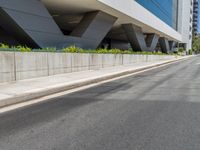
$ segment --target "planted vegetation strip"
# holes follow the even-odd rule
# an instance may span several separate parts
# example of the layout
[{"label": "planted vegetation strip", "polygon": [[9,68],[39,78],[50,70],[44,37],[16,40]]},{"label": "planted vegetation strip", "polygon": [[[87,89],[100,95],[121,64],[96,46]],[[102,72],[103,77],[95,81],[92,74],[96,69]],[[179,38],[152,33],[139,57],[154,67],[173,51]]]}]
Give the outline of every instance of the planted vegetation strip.
[{"label": "planted vegetation strip", "polygon": [[[147,55],[167,55],[166,53],[158,52],[137,52],[132,50],[128,50],[112,49],[94,49],[96,50],[88,49],[88,50],[80,48],[75,46],[71,46],[61,49],[57,49],[53,47],[48,48],[37,49],[33,49],[26,46],[12,46],[12,47],[8,45],[4,44],[0,44],[0,51],[11,51],[28,52],[53,52],[70,53],[87,53],[104,54],[130,54]],[[174,53],[170,53],[170,55],[174,55]]]}]

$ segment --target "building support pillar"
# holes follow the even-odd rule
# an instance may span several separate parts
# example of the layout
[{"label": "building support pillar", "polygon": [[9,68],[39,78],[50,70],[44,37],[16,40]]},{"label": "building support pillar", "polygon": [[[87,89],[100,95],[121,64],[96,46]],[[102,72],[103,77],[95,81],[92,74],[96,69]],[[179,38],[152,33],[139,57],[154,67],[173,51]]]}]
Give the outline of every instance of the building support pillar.
[{"label": "building support pillar", "polygon": [[156,47],[158,42],[159,36],[155,34],[147,34],[147,37],[145,41],[145,37],[142,31],[142,28],[132,24],[123,24],[122,26],[129,41],[133,50],[140,51],[154,51]]},{"label": "building support pillar", "polygon": [[24,43],[28,45],[26,46],[37,47],[47,47],[56,46],[57,44],[62,42],[63,40],[64,35],[63,34],[42,2],[38,0],[1,0],[0,3],[0,26],[6,31],[12,35],[18,40],[22,43]]},{"label": "building support pillar", "polygon": [[153,34],[147,34],[146,40],[146,44],[148,49],[148,51],[152,52],[156,50],[155,49],[158,43],[159,37],[157,34],[151,33]]},{"label": "building support pillar", "polygon": [[176,42],[174,41],[169,41],[169,51],[172,52],[174,51],[174,49]]},{"label": "building support pillar", "polygon": [[136,26],[132,24],[123,24],[122,26],[129,41],[133,50],[136,51],[147,51],[147,49],[145,39],[143,34],[142,31],[141,27]]},{"label": "building support pillar", "polygon": [[159,38],[159,42],[161,49],[161,51],[164,53],[169,53],[170,49],[169,42],[165,37],[161,37]]},{"label": "building support pillar", "polygon": [[76,45],[85,48],[94,49],[98,47],[101,42],[110,30],[117,19],[117,18],[101,11],[90,12],[85,15],[79,24],[69,36],[65,36],[60,29],[42,2],[38,0],[0,0],[0,25],[5,31],[9,33],[22,43],[35,48],[40,47],[55,47],[60,48],[71,45]]},{"label": "building support pillar", "polygon": [[89,46],[89,48],[97,48],[101,42],[107,34],[111,29],[117,18],[101,11],[94,11],[96,12],[92,12],[86,13],[86,14],[81,21],[78,26],[74,29],[70,35],[71,36],[79,37],[80,38],[87,44],[84,44]]}]

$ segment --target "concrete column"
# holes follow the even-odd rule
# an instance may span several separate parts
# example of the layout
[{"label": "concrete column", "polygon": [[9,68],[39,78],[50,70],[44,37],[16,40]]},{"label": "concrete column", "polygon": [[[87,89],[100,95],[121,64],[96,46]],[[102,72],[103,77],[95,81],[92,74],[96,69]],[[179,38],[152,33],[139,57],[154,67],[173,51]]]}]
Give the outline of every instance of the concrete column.
[{"label": "concrete column", "polygon": [[63,35],[61,31],[41,1],[37,0],[1,0],[0,3],[0,26],[5,30],[10,33],[17,39],[30,46],[37,47],[35,46],[43,47],[50,46],[54,46],[58,44],[59,43],[63,42]]},{"label": "concrete column", "polygon": [[86,43],[86,45],[90,45],[90,48],[97,48],[101,42],[110,30],[117,19],[117,18],[101,11],[96,11],[94,12],[90,12],[85,15],[77,27],[72,31],[71,36],[74,36],[79,37],[85,41]]},{"label": "concrete column", "polygon": [[171,41],[169,41],[169,51],[172,52],[174,51],[174,47],[176,43],[177,42]]},{"label": "concrete column", "polygon": [[162,52],[165,53],[169,53],[170,49],[169,45],[169,41],[164,37],[160,37],[159,40],[160,45],[161,49]]},{"label": "concrete column", "polygon": [[1,29],[2,27],[6,34],[6,35],[10,35],[11,36],[15,39],[20,43],[23,43],[29,46],[34,47],[38,47],[38,46],[22,28],[14,21],[4,9],[0,7],[0,21],[1,19],[0,23]]},{"label": "concrete column", "polygon": [[146,44],[144,36],[142,32],[142,31],[141,27],[136,26],[132,24],[123,24],[122,26],[129,41],[133,50],[138,51],[146,51],[148,50]]},{"label": "concrete column", "polygon": [[122,26],[132,47],[133,50],[140,51],[154,51],[156,47],[158,42],[159,36],[155,34],[147,34],[147,36],[146,41],[144,35],[142,31],[142,28],[134,25],[132,24],[123,24]]},{"label": "concrete column", "polygon": [[60,48],[71,45],[76,45],[83,48],[91,48],[89,49],[97,48],[98,46],[109,31],[117,19],[116,17],[112,16],[101,11],[91,12],[85,15],[80,23],[70,36],[65,36],[60,29],[46,8],[41,1],[37,0],[0,0],[0,27],[1,27],[21,43],[25,44],[32,47],[56,47]]},{"label": "concrete column", "polygon": [[151,33],[153,34],[147,34],[146,42],[147,48],[148,46],[148,51],[154,51],[158,43],[159,37],[158,35]]}]

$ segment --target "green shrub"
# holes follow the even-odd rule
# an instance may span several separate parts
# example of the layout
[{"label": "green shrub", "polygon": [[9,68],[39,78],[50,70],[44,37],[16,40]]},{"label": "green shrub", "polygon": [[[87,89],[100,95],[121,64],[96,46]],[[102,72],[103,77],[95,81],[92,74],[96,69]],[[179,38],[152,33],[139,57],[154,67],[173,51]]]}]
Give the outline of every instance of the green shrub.
[{"label": "green shrub", "polygon": [[[95,49],[84,49],[77,47],[74,45],[67,47],[60,50],[59,52],[72,53],[89,53],[106,54],[129,54],[146,55],[168,55],[161,52],[140,52],[132,51],[132,49],[125,50],[121,50],[116,48],[110,49],[103,48]],[[8,45],[0,43],[0,50],[12,51],[29,52],[33,51],[38,52],[57,52],[57,49],[54,47],[48,47],[40,49],[36,49],[32,50],[32,49],[26,46],[21,46],[21,45],[14,47],[9,47]],[[180,51],[182,51],[185,49],[181,48],[180,47]]]},{"label": "green shrub", "polygon": [[19,45],[15,47],[12,47],[18,51],[23,52],[31,52],[32,50],[32,49],[26,46],[23,46]]},{"label": "green shrub", "polygon": [[72,53],[82,53],[85,51],[81,48],[77,47],[74,45],[67,47],[62,49],[63,52]]},{"label": "green shrub", "polygon": [[96,50],[95,49],[96,53],[100,53],[104,54],[108,53],[108,50],[106,49],[102,49],[104,48],[100,49],[102,48]]},{"label": "green shrub", "polygon": [[96,49],[98,50],[93,50],[93,54],[95,51],[96,53],[109,54],[121,54],[124,52],[122,50],[118,49]]},{"label": "green shrub", "polygon": [[180,47],[178,50],[178,52],[183,53],[185,51],[183,47]]},{"label": "green shrub", "polygon": [[109,53],[114,54],[122,54],[124,52],[122,50],[118,49],[112,49],[108,50]]},{"label": "green shrub", "polygon": [[157,53],[159,55],[163,55],[163,53],[161,52],[154,52]]},{"label": "green shrub", "polygon": [[0,43],[0,49],[9,49],[9,46],[6,44]]},{"label": "green shrub", "polygon": [[194,54],[193,53],[192,49],[189,49],[188,54],[190,55]]},{"label": "green shrub", "polygon": [[130,54],[134,53],[128,50],[122,50],[114,48],[115,49],[100,49],[94,50],[91,52],[95,53],[99,53],[102,54],[100,53],[105,54]]},{"label": "green shrub", "polygon": [[123,54],[132,54],[133,52],[129,50],[125,50],[124,49]]},{"label": "green shrub", "polygon": [[44,52],[56,52],[58,50],[54,47],[48,47],[44,48],[37,50],[35,51]]},{"label": "green shrub", "polygon": [[67,48],[62,49],[63,52],[72,53],[91,53],[106,54],[130,54],[145,55],[168,55],[166,54],[165,54],[161,52],[136,52],[129,49],[130,50],[122,50],[114,48],[113,49],[109,49],[101,48],[93,50],[88,50],[82,49],[73,45],[74,46],[65,47]]}]

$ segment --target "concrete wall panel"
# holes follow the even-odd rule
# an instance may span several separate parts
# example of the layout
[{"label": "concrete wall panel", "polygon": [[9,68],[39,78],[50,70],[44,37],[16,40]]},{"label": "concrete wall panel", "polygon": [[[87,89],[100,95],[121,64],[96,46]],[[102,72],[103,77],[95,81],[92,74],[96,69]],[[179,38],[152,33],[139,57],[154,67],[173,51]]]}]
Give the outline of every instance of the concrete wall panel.
[{"label": "concrete wall panel", "polygon": [[108,67],[116,66],[115,65],[115,55],[111,54],[102,54],[103,60],[102,58],[103,62],[102,61],[103,65],[103,68]]},{"label": "concrete wall panel", "polygon": [[26,79],[28,79],[46,76],[59,74],[89,70],[95,70],[108,67],[124,65],[129,65],[144,62],[158,61],[169,60],[175,58],[175,56],[155,55],[135,55],[123,54],[125,55],[117,54],[82,54],[72,53],[74,54],[68,53],[41,53],[27,52],[23,53],[17,52],[0,52],[0,83]]},{"label": "concrete wall panel", "polygon": [[131,64],[132,59],[133,59],[131,55],[125,54],[123,56],[123,65],[126,65]]},{"label": "concrete wall panel", "polygon": [[72,72],[72,54],[68,53],[48,53],[48,61],[49,75],[53,75],[67,73]]},{"label": "concrete wall panel", "polygon": [[81,71],[89,70],[89,54],[73,54],[72,57],[72,72],[76,72]]},{"label": "concrete wall panel", "polygon": [[28,52],[24,53],[17,52],[15,53],[16,67],[16,79],[19,80],[28,79],[37,77],[48,76],[48,68],[47,53],[33,53]]},{"label": "concrete wall panel", "polygon": [[15,71],[14,60],[14,53],[10,52],[1,52],[0,55],[0,83],[5,82],[10,82],[15,80],[15,74],[14,69]]},{"label": "concrete wall panel", "polygon": [[114,62],[114,66],[118,66],[123,65],[123,55],[121,54],[116,54],[115,57]]},{"label": "concrete wall panel", "polygon": [[90,60],[89,59],[90,64],[89,68],[90,66],[90,70],[97,70],[102,68],[103,67],[102,63],[103,65],[103,56],[100,54],[90,54],[89,58]]}]

